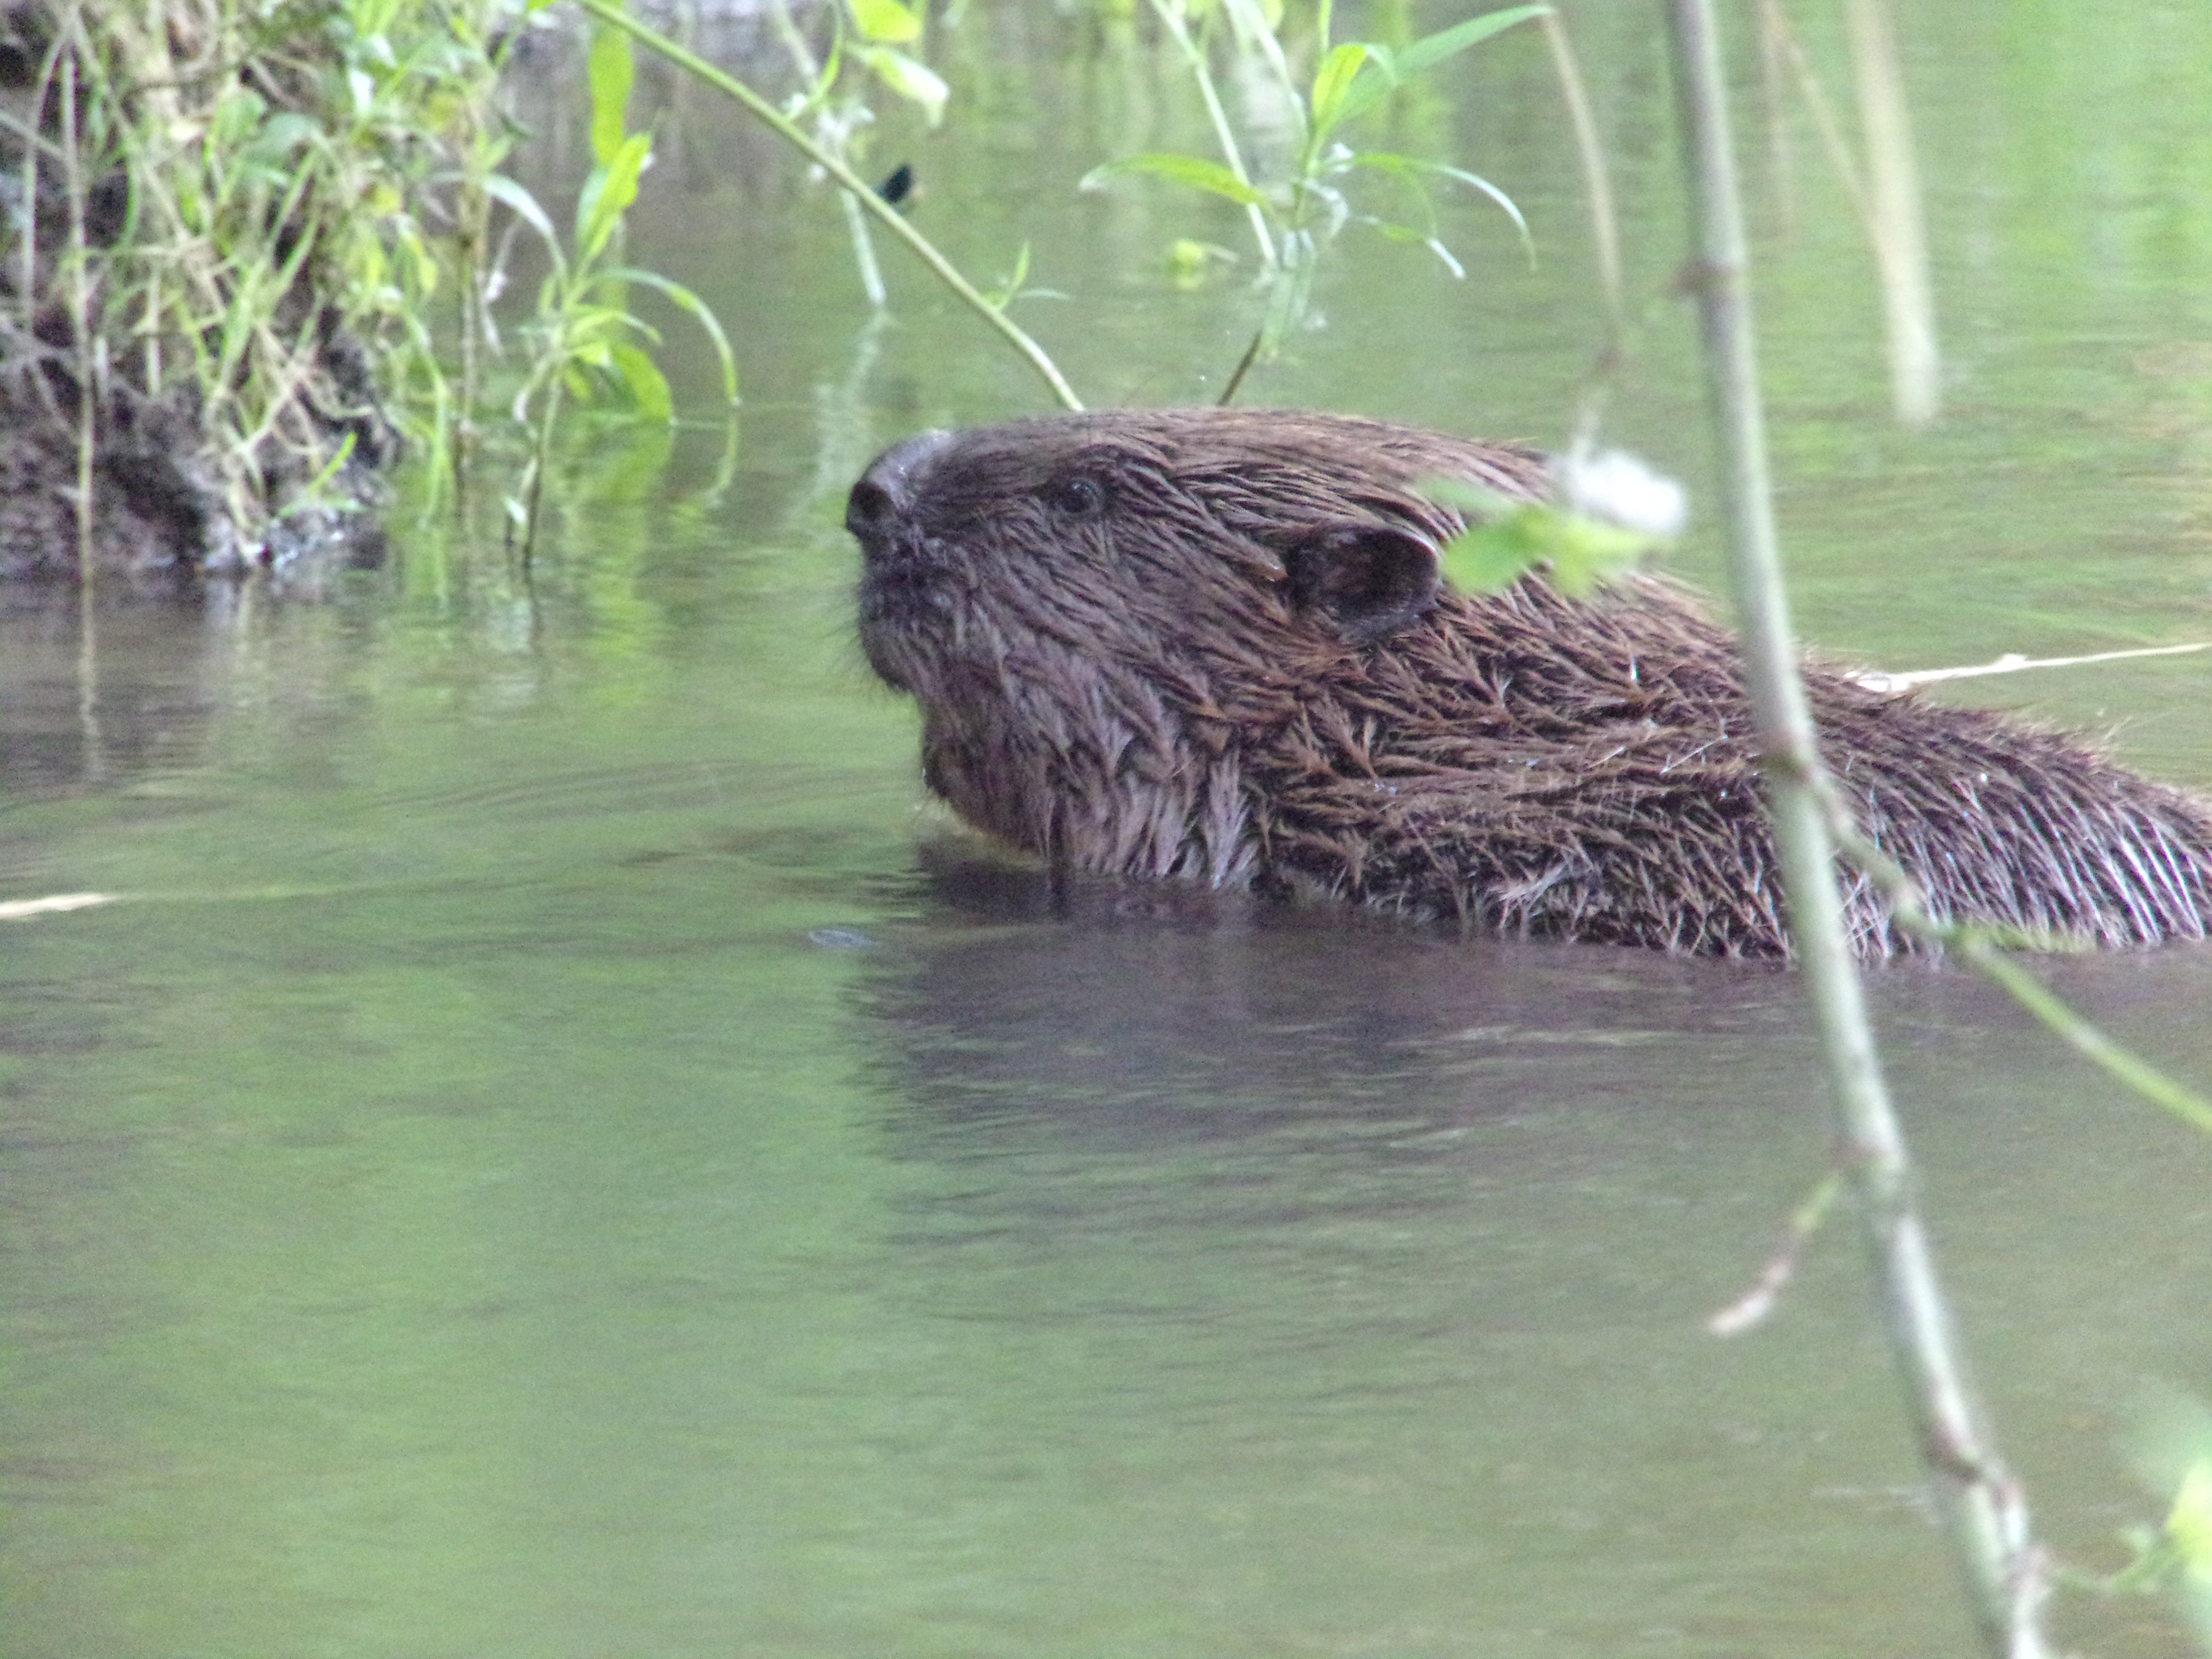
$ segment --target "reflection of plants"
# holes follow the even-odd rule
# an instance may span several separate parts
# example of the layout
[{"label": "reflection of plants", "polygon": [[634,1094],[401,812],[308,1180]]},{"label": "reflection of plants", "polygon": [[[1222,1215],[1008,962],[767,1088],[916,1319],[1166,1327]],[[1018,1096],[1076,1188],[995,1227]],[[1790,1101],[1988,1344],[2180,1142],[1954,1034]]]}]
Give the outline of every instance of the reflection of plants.
[{"label": "reflection of plants", "polygon": [[586,402],[603,391],[620,389],[640,416],[665,423],[672,418],[672,398],[665,379],[638,340],[659,343],[659,332],[629,309],[628,289],[633,283],[656,290],[696,319],[715,348],[726,398],[734,404],[738,392],[735,359],[721,325],[694,292],[663,276],[618,264],[625,217],[652,155],[649,135],[626,131],[626,106],[635,70],[629,39],[619,31],[602,28],[593,37],[587,59],[594,161],[575,207],[572,248],[565,252],[550,220],[532,198],[513,180],[494,174],[486,185],[538,232],[551,264],[539,290],[534,318],[522,330],[532,348],[527,374],[512,404],[515,419],[532,433],[530,457],[507,510],[527,565],[537,534],[544,479],[564,398]]},{"label": "reflection of plants", "polygon": [[[1224,0],[1206,10],[1194,33],[1189,0],[1152,0],[1152,8],[1198,82],[1221,153],[1219,161],[1181,153],[1147,153],[1107,163],[1085,176],[1082,187],[1093,190],[1121,174],[1146,174],[1234,202],[1244,210],[1259,252],[1266,301],[1261,326],[1224,388],[1221,402],[1231,402],[1251,366],[1273,356],[1288,334],[1310,317],[1310,286],[1318,258],[1351,224],[1425,246],[1456,277],[1464,269],[1441,239],[1427,185],[1436,180],[1462,184],[1489,198],[1508,215],[1526,245],[1528,229],[1516,207],[1501,190],[1475,173],[1443,162],[1398,153],[1354,148],[1343,136],[1358,118],[1415,76],[1515,25],[1548,14],[1545,5],[1523,5],[1477,16],[1395,50],[1374,42],[1330,43],[1331,6],[1323,0],[1316,20],[1317,67],[1305,84],[1293,76],[1282,42],[1256,0]],[[1210,69],[1208,32],[1218,19],[1226,19],[1236,49],[1255,56],[1279,89],[1297,139],[1276,177],[1255,179],[1225,112]],[[1396,181],[1419,222],[1409,225],[1355,209],[1347,189],[1350,178],[1363,172]]]}]

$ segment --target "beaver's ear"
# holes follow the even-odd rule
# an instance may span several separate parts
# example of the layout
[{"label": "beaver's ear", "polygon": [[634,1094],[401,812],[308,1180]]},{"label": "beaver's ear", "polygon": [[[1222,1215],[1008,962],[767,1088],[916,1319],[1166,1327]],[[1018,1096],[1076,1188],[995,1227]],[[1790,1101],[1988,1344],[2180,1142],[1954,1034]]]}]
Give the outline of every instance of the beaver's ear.
[{"label": "beaver's ear", "polygon": [[1434,542],[1409,528],[1378,522],[1318,526],[1283,551],[1289,592],[1298,606],[1317,608],[1329,617],[1345,638],[1358,644],[1381,638],[1413,623],[1433,605],[1440,588],[1439,553]]}]

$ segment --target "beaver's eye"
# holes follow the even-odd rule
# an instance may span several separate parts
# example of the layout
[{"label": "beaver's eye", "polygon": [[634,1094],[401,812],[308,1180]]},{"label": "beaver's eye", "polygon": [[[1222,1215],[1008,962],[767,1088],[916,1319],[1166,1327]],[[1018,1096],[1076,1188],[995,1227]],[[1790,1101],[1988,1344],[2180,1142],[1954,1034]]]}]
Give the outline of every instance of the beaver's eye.
[{"label": "beaver's eye", "polygon": [[1105,492],[1093,478],[1082,475],[1074,475],[1058,481],[1048,488],[1047,499],[1056,510],[1070,517],[1085,518],[1094,516],[1104,509]]}]

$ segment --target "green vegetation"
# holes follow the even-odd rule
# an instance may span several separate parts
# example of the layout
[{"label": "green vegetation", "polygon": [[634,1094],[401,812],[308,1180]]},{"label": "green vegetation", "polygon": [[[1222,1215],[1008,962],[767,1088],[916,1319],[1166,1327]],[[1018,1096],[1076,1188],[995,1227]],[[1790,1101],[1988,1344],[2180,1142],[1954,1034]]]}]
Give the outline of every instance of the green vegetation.
[{"label": "green vegetation", "polygon": [[[1032,363],[1066,406],[1079,403],[1059,369],[1006,313],[1028,277],[1026,246],[994,291],[968,282],[858,174],[879,94],[943,120],[953,94],[926,60],[926,14],[897,0],[852,0],[827,12],[828,50],[818,53],[781,0],[769,15],[804,85],[782,109],[604,0],[580,0],[598,25],[586,62],[594,161],[568,231],[502,167],[520,134],[500,100],[511,51],[546,0],[299,0],[271,9],[216,0],[148,13],[94,0],[12,12],[23,82],[0,115],[0,159],[15,184],[0,360],[39,357],[75,447],[78,574],[92,580],[100,457],[116,407],[137,400],[171,408],[204,435],[204,465],[245,564],[285,516],[355,508],[376,495],[375,471],[403,449],[422,461],[434,505],[447,478],[467,481],[486,447],[509,463],[500,492],[527,568],[559,423],[585,404],[663,424],[675,415],[653,326],[631,307],[632,292],[649,289],[697,319],[717,353],[725,399],[737,398],[737,356],[717,320],[689,289],[623,261],[623,220],[652,158],[652,137],[626,125],[633,36],[741,101],[833,178],[870,303],[886,303],[870,226],[889,228]],[[1309,315],[1315,268],[1349,225],[1425,245],[1456,276],[1462,267],[1438,234],[1426,186],[1441,179],[1485,192],[1528,232],[1502,191],[1448,161],[1347,144],[1353,125],[1411,79],[1547,9],[1525,5],[1469,19],[1401,46],[1331,40],[1329,5],[1294,20],[1250,0],[1155,0],[1154,14],[1196,79],[1226,161],[1152,153],[1104,164],[1083,183],[1146,173],[1229,197],[1246,209],[1255,238],[1262,320],[1223,399]],[[1297,141],[1271,176],[1255,177],[1217,92],[1215,59],[1225,52],[1261,66],[1293,123]],[[544,271],[527,314],[502,328],[496,304],[517,228],[526,229]],[[1354,174],[1395,183],[1413,210],[1410,223],[1357,209],[1349,191]],[[1204,268],[1222,252],[1185,239],[1185,264]],[[504,407],[514,424],[484,422],[486,407]]]},{"label": "green vegetation", "polygon": [[13,13],[26,74],[0,128],[18,208],[9,230],[10,339],[64,336],[84,469],[90,471],[98,407],[124,394],[181,403],[198,422],[224,506],[250,540],[277,514],[340,499],[360,486],[338,476],[357,449],[388,447],[387,423],[436,456],[451,442],[455,397],[429,319],[483,242],[468,200],[510,142],[492,101],[513,9],[497,1],[436,6],[392,0],[308,0],[270,9],[218,0],[152,9],[72,0]]},{"label": "green vegetation", "polygon": [[[1232,201],[1245,210],[1257,249],[1266,301],[1262,322],[1220,395],[1224,404],[1232,400],[1251,368],[1275,354],[1286,337],[1310,317],[1315,267],[1345,228],[1357,223],[1428,248],[1455,277],[1465,276],[1462,264],[1441,240],[1425,185],[1434,179],[1460,183],[1486,195],[1507,214],[1527,245],[1528,227],[1512,200],[1486,179],[1443,161],[1389,151],[1358,149],[1343,138],[1359,118],[1411,79],[1516,24],[1549,15],[1547,6],[1523,5],[1472,18],[1395,50],[1376,42],[1331,42],[1332,6],[1321,0],[1310,46],[1316,63],[1309,80],[1295,74],[1281,38],[1281,11],[1271,18],[1255,0],[1224,0],[1200,9],[1182,0],[1152,0],[1152,9],[1199,83],[1221,152],[1219,161],[1181,153],[1146,153],[1106,163],[1085,176],[1084,188],[1098,189],[1117,175],[1146,174]],[[1218,27],[1265,69],[1293,124],[1294,142],[1279,177],[1255,179],[1216,86],[1209,47]],[[1402,186],[1421,223],[1411,226],[1355,210],[1346,183],[1362,170],[1394,179]]]},{"label": "green vegetation", "polygon": [[0,155],[12,184],[0,358],[41,356],[30,342],[67,342],[41,358],[76,434],[80,567],[91,574],[94,468],[110,410],[129,402],[181,409],[198,428],[224,514],[248,549],[286,514],[359,506],[375,491],[374,468],[404,447],[440,479],[463,469],[495,369],[491,296],[501,280],[493,215],[501,207],[537,232],[550,270],[520,330],[527,353],[510,407],[529,439],[512,506],[527,549],[552,429],[562,406],[617,387],[636,416],[665,422],[672,413],[665,382],[639,344],[658,337],[628,306],[630,288],[653,288],[706,326],[734,401],[736,360],[719,325],[688,289],[620,263],[623,218],[650,157],[650,138],[623,128],[630,52],[623,36],[605,34],[588,57],[595,159],[566,248],[538,204],[499,168],[519,135],[500,106],[500,77],[530,9],[510,0],[301,0],[270,9],[220,0],[153,10],[74,0],[12,13],[22,82],[0,114]]},{"label": "green vegetation", "polygon": [[636,198],[642,173],[651,160],[651,138],[627,129],[627,106],[635,70],[629,36],[605,28],[593,36],[587,59],[594,165],[578,197],[571,250],[565,253],[550,220],[530,194],[512,179],[493,175],[485,185],[538,233],[550,263],[532,317],[523,330],[531,348],[528,374],[513,402],[514,419],[535,434],[520,488],[507,504],[527,566],[534,545],[544,477],[564,396],[583,403],[603,390],[623,390],[638,416],[665,423],[674,416],[667,380],[636,340],[659,343],[659,333],[626,307],[629,284],[653,288],[697,319],[715,349],[726,402],[738,401],[735,356],[720,322],[690,289],[654,273],[614,263],[622,245],[624,215]]}]

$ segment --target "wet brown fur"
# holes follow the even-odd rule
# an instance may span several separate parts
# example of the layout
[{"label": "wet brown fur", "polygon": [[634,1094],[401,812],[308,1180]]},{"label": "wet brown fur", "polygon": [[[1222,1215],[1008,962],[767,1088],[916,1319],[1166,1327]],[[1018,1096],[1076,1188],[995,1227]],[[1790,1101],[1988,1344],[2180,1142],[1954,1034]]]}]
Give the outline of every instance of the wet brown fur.
[{"label": "wet brown fur", "polygon": [[[1686,599],[1647,577],[1577,601],[1532,578],[1499,596],[1463,597],[1436,583],[1435,549],[1460,523],[1415,489],[1419,478],[1449,474],[1517,496],[1543,491],[1543,460],[1529,452],[1346,417],[1280,411],[1145,410],[1073,416],[926,436],[888,451],[854,488],[848,520],[864,547],[860,635],[876,671],[921,703],[926,781],[970,822],[1066,867],[1269,890],[1310,890],[1510,933],[1752,957],[1784,950],[1779,889],[1734,641]],[[1919,881],[1939,916],[2002,922],[2112,945],[2203,936],[2212,908],[2212,810],[2051,735],[1989,714],[1873,692],[1816,662],[1806,672],[1827,757],[1871,835]],[[1849,894],[1849,925],[1865,954],[1903,949],[1905,942],[1863,883]]]}]

